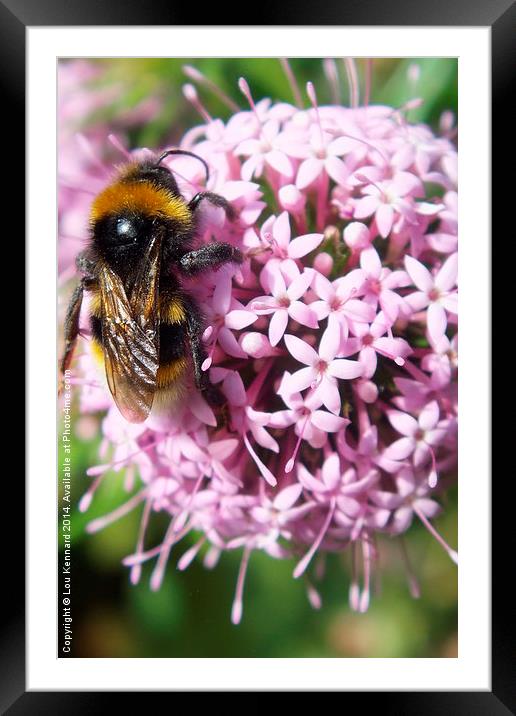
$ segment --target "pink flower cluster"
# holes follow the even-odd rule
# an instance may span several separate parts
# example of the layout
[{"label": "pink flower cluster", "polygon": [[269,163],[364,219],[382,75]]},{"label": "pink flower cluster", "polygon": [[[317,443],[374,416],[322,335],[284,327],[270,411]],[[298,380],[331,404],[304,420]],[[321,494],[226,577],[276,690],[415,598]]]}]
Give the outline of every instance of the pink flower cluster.
[{"label": "pink flower cluster", "polygon": [[[226,267],[188,285],[206,314],[206,369],[227,398],[226,419],[219,421],[199,393],[193,390],[186,405],[151,415],[143,425],[129,425],[119,414],[92,363],[85,340],[75,380],[81,387],[81,409],[86,412],[109,409],[102,423],[102,464],[88,470],[92,484],[80,505],[86,510],[107,470],[127,470],[130,489],[137,478],[138,491],[114,513],[89,524],[93,532],[140,505],[144,509],[134,552],[123,560],[134,584],[140,579],[142,563],[154,559],[151,588],[158,589],[172,551],[189,532],[197,537],[176,561],[181,571],[200,555],[211,569],[224,551],[243,550],[231,620],[237,624],[241,618],[245,572],[253,551],[261,550],[278,559],[293,559],[293,577],[303,577],[310,603],[317,609],[322,602],[312,580],[316,555],[348,551],[351,568],[350,608],[366,611],[381,535],[402,536],[417,517],[456,562],[457,556],[429,521],[441,510],[437,498],[451,478],[457,459],[457,151],[451,140],[407,119],[409,109],[358,103],[358,87],[352,86],[356,106],[319,106],[313,85],[307,84],[308,109],[264,99],[255,103],[244,79],[239,85],[251,108],[235,112],[227,122],[210,117],[192,84],[185,87],[185,96],[199,109],[204,122],[186,133],[180,146],[204,158],[212,171],[208,188],[230,200],[239,218],[231,223],[220,209],[206,206],[200,242],[222,239],[240,247],[246,259],[242,267]],[[203,184],[202,165],[187,156],[168,159],[185,197],[193,196]],[[146,524],[155,511],[167,512],[171,521],[160,545],[145,544]],[[83,189],[99,189],[96,173],[78,165],[75,183]],[[188,67],[189,76],[203,84],[203,75]],[[418,586],[407,562],[412,593]]]}]

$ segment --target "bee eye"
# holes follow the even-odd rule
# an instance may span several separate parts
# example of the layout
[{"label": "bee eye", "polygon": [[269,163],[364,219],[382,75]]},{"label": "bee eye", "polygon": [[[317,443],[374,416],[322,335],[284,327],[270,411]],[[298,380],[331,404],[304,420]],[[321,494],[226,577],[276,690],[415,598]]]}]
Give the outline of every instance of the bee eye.
[{"label": "bee eye", "polygon": [[133,222],[126,218],[118,218],[116,226],[117,236],[125,242],[136,241],[138,237],[138,232],[136,227]]}]

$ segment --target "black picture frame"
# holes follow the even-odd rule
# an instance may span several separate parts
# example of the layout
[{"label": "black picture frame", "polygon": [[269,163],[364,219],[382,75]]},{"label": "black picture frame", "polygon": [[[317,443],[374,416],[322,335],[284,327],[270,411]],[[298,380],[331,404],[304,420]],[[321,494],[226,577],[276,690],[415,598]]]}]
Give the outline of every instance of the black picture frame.
[{"label": "black picture frame", "polygon": [[[510,83],[516,69],[516,8],[511,0],[472,1],[468,0],[396,0],[363,0],[359,2],[319,2],[315,5],[284,0],[279,4],[270,2],[246,8],[245,24],[293,25],[490,26],[492,42],[492,87],[493,109],[492,132],[493,178],[497,176],[497,168],[505,166],[510,152],[511,120],[507,105],[510,95]],[[4,126],[3,162],[4,174],[10,185],[9,212],[15,222],[16,240],[22,251],[19,272],[23,264],[24,200],[25,49],[26,27],[31,26],[92,25],[195,25],[199,9],[163,1],[119,0],[0,0],[0,85],[4,108],[1,119]],[[459,692],[347,693],[345,705],[350,708],[350,699],[368,697],[370,708],[377,704],[387,714],[459,714],[496,716],[516,712],[514,648],[509,627],[514,615],[514,599],[504,584],[511,523],[502,513],[509,509],[504,488],[496,483],[493,488],[492,629],[492,692]],[[8,548],[4,543],[4,601],[0,642],[0,712],[12,714],[64,714],[101,713],[108,709],[121,707],[119,693],[25,692],[25,643],[24,574],[21,515],[24,502],[21,478],[14,479],[6,473],[4,477],[4,516],[11,512],[16,521],[10,530],[3,529],[13,544]],[[500,222],[513,184],[500,182],[492,196],[493,237],[501,232]],[[218,5],[203,10],[203,25],[234,25]],[[133,692],[130,696],[134,710],[146,694]],[[22,296],[20,287],[20,320]]]}]

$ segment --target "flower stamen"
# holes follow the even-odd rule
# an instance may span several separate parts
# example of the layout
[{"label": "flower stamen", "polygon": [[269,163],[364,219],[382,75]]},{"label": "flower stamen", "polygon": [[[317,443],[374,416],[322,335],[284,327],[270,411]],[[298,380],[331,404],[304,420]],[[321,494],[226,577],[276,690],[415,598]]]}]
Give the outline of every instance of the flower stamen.
[{"label": "flower stamen", "polygon": [[231,618],[232,623],[235,625],[239,624],[241,620],[243,607],[243,593],[246,574],[250,556],[252,549],[247,546],[244,550],[239,570],[235,595],[232,607]]},{"label": "flower stamen", "polygon": [[294,99],[295,103],[298,108],[302,108],[303,104],[301,94],[296,79],[289,62],[287,58],[280,58],[280,62],[284,71],[290,86]]}]

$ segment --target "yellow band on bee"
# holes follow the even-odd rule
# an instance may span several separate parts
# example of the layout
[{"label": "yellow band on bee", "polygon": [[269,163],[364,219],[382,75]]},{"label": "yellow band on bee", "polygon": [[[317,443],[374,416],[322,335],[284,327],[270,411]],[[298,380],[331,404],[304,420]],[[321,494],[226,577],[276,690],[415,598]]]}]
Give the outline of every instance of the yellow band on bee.
[{"label": "yellow band on bee", "polygon": [[178,298],[174,298],[165,305],[165,309],[161,314],[161,320],[165,322],[173,324],[176,323],[181,323],[186,319],[186,314],[184,306],[182,301]]},{"label": "yellow band on bee", "polygon": [[157,372],[157,384],[158,388],[165,388],[179,379],[184,373],[187,367],[186,359],[182,357],[163,365],[160,365]]},{"label": "yellow band on bee", "polygon": [[90,306],[90,311],[93,316],[100,318],[102,318],[102,301],[100,291],[97,289],[92,289],[90,293],[91,293]]},{"label": "yellow band on bee", "polygon": [[[187,362],[186,358],[182,357],[163,365],[159,365],[156,378],[158,390],[162,389],[169,388],[183,377],[187,368]],[[102,345],[96,339],[92,339],[91,344],[91,350],[94,360],[101,366],[104,362],[104,357]],[[177,387],[179,388],[179,383]]]},{"label": "yellow band on bee", "polygon": [[133,182],[129,181],[119,181],[105,188],[94,200],[91,207],[90,219],[93,223],[107,215],[124,211],[144,213],[149,216],[163,217],[175,220],[183,224],[191,224],[191,213],[184,199],[173,195],[166,189],[155,185],[148,181]]},{"label": "yellow band on bee", "polygon": [[94,338],[92,338],[91,343],[91,351],[94,359],[98,364],[102,365],[104,362],[104,357],[102,345]]}]

